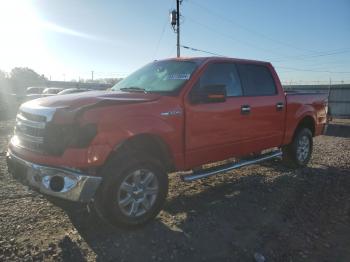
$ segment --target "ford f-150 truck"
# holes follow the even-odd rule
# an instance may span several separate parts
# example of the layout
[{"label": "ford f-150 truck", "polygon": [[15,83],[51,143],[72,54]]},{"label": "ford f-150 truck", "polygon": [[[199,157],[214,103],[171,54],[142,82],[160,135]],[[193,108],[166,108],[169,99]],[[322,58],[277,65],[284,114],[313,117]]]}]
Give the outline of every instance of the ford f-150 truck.
[{"label": "ford f-150 truck", "polygon": [[43,98],[23,103],[18,112],[14,134],[9,144],[7,155],[9,172],[26,184],[44,194],[68,200],[93,204],[101,215],[113,223],[131,226],[143,224],[157,215],[168,194],[168,173],[179,174],[187,182],[225,172],[236,168],[274,158],[281,158],[290,165],[296,167],[305,166],[310,159],[313,146],[313,137],[322,134],[327,124],[327,95],[312,93],[287,93],[283,90],[279,79],[272,65],[266,62],[227,58],[205,57],[201,58],[178,58],[155,61],[143,67],[118,83],[108,91],[96,91]]}]

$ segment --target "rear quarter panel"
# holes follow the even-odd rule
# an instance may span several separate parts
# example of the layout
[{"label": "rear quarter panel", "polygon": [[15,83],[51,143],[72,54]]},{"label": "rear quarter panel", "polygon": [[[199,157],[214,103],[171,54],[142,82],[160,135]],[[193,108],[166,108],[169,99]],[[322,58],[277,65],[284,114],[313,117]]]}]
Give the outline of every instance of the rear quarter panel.
[{"label": "rear quarter panel", "polygon": [[285,135],[283,144],[288,144],[292,141],[294,133],[298,125],[305,117],[310,116],[313,120],[315,124],[315,136],[322,134],[323,128],[327,121],[327,94],[322,94],[312,93],[308,94],[298,93],[293,94],[286,94],[287,107],[286,118],[286,122]]}]

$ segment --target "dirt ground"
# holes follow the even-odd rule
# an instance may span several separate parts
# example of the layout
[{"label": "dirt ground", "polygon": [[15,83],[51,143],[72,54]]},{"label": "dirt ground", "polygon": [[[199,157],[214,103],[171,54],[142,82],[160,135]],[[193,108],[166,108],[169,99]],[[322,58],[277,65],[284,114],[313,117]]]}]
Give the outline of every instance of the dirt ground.
[{"label": "dirt ground", "polygon": [[23,186],[11,178],[7,171],[5,160],[6,145],[13,128],[13,121],[0,121],[0,261],[52,261],[241,261],[311,261],[350,261],[350,121],[343,120],[333,123],[326,136],[317,137],[314,141],[314,154],[311,162],[307,168],[293,170],[285,167],[277,160],[240,169],[230,173],[190,183],[183,183],[176,175],[170,178],[170,192],[164,209],[154,222],[135,230],[116,228],[103,223],[90,214],[85,207],[71,203],[61,202],[55,203]]}]

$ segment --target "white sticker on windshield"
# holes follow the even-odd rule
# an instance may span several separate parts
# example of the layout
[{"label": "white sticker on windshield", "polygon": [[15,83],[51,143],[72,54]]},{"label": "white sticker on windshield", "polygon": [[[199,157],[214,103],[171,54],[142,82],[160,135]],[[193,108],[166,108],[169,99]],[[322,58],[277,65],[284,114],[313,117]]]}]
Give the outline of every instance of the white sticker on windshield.
[{"label": "white sticker on windshield", "polygon": [[192,74],[186,73],[175,73],[168,75],[167,80],[189,80],[189,79],[191,75]]}]

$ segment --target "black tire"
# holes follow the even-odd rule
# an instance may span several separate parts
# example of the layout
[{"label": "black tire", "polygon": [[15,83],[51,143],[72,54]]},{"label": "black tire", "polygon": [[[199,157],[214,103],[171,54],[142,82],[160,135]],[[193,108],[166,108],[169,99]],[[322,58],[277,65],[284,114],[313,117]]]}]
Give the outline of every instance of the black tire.
[{"label": "black tire", "polygon": [[[300,128],[295,134],[292,142],[288,145],[282,148],[283,154],[283,162],[288,166],[294,168],[300,167],[304,167],[307,165],[311,158],[313,147],[313,141],[312,132],[307,128]],[[308,150],[306,150],[306,139],[308,142]]]},{"label": "black tire", "polygon": [[[95,200],[95,207],[100,215],[109,222],[114,225],[130,227],[134,227],[142,225],[148,222],[158,215],[161,209],[167,196],[168,190],[168,176],[160,162],[153,157],[138,153],[133,153],[125,156],[112,158],[107,165],[103,172],[103,181],[97,193]],[[153,177],[152,183],[156,184],[158,189],[156,194],[151,196],[144,193],[140,193],[140,197],[129,192],[123,191],[122,183],[136,187],[136,185],[124,179],[133,179],[136,173],[139,172],[141,177],[145,177],[152,173]],[[133,202],[130,203],[131,215],[127,215],[125,209],[129,208],[129,204],[125,207],[120,205],[121,194],[125,194],[124,199],[126,199],[130,196]],[[138,205],[143,205],[139,209],[145,213],[142,214],[133,214],[132,204],[136,206],[135,202]],[[147,199],[147,201],[150,205],[149,210],[146,210],[146,205],[138,203],[141,199]],[[145,193],[147,191],[146,186],[142,186],[142,179],[138,184],[143,188]],[[148,197],[153,197],[150,201]]]}]

